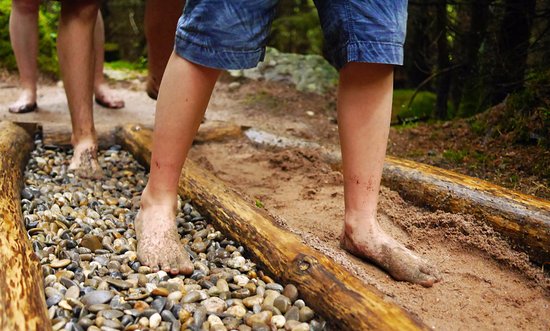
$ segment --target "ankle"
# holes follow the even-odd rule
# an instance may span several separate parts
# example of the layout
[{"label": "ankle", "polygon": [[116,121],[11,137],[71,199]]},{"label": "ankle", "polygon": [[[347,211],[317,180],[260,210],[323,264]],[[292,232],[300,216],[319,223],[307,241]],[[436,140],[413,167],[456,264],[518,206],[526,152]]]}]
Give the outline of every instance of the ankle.
[{"label": "ankle", "polygon": [[141,196],[140,205],[140,209],[147,210],[151,208],[155,208],[157,210],[162,210],[169,213],[176,215],[177,203],[177,193],[173,194],[169,192],[156,190],[148,185],[147,185],[143,192]]}]

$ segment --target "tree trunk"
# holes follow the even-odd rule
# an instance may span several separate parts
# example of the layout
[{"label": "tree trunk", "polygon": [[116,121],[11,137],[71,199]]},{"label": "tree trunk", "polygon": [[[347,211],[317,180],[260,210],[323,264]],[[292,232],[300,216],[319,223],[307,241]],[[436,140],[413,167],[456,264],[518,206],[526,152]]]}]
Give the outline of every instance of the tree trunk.
[{"label": "tree trunk", "polygon": [[[308,304],[334,324],[341,330],[409,330],[428,329],[422,323],[416,320],[400,307],[385,301],[377,290],[365,284],[341,266],[322,254],[303,244],[297,236],[277,226],[275,220],[263,210],[246,201],[242,197],[225,186],[222,182],[190,160],[187,160],[180,179],[179,194],[192,199],[202,213],[208,214],[216,227],[245,246],[259,264],[282,281],[295,284]],[[144,129],[139,129],[135,126],[126,126],[117,133],[121,144],[137,158],[149,164],[151,148],[151,131]]]},{"label": "tree trunk", "polygon": [[509,94],[523,87],[524,76],[527,65],[527,59],[530,33],[534,15],[536,0],[506,0],[504,3],[504,12],[497,37],[495,53],[496,58],[494,74],[489,77],[489,87],[493,87],[490,97],[491,105],[499,103]]},{"label": "tree trunk", "polygon": [[468,29],[458,37],[456,41],[458,44],[455,50],[455,56],[460,64],[456,71],[456,73],[452,88],[452,99],[454,107],[458,115],[463,117],[470,116],[483,110],[484,109],[480,109],[481,103],[479,91],[482,82],[479,78],[479,60],[480,48],[486,37],[489,18],[489,10],[490,0],[480,0],[470,2],[468,11],[466,11],[464,19],[469,19]]},{"label": "tree trunk", "polygon": [[437,30],[440,34],[437,41],[438,49],[438,72],[440,72],[439,78],[437,80],[436,92],[437,96],[436,103],[436,117],[442,120],[448,118],[448,109],[447,105],[451,81],[451,73],[449,69],[451,65],[449,58],[449,48],[447,38],[447,0],[440,0],[437,6],[437,18],[436,20]]},{"label": "tree trunk", "polygon": [[2,264],[2,272],[0,272],[0,330],[51,330],[51,325],[47,314],[44,291],[41,265],[33,250],[23,222],[20,201],[20,193],[23,177],[23,170],[29,154],[33,147],[33,138],[24,129],[10,122],[0,122],[0,260]]}]

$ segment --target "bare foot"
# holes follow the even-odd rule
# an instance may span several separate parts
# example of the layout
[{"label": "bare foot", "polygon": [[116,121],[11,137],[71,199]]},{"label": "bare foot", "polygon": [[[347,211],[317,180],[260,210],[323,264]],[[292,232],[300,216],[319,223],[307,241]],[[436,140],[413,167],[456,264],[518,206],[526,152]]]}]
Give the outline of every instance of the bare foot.
[{"label": "bare foot", "polygon": [[125,105],[124,101],[115,95],[115,92],[108,87],[107,84],[102,84],[96,87],[94,92],[95,96],[95,101],[100,105],[107,108],[114,109],[119,109],[124,107]]},{"label": "bare foot", "polygon": [[8,109],[10,113],[26,113],[31,112],[37,109],[36,98],[36,93],[31,90],[27,89],[23,89],[17,101],[10,105]]},{"label": "bare foot", "polygon": [[155,272],[160,269],[173,274],[181,274],[188,275],[193,272],[193,266],[188,255],[180,241],[180,236],[178,233],[175,218],[172,213],[166,211],[165,209],[152,207],[144,208],[143,204],[134,221],[136,234],[138,240],[137,251],[138,257],[141,263],[152,268]]},{"label": "bare foot", "polygon": [[97,157],[97,145],[93,144],[80,144],[74,146],[74,150],[70,165],[69,166],[69,170],[75,173],[78,177],[82,178],[95,179],[99,179],[103,177],[103,172],[98,162]]},{"label": "bare foot", "polygon": [[358,257],[371,261],[385,270],[396,280],[405,281],[421,285],[425,287],[430,287],[441,279],[436,268],[415,254],[400,243],[385,233],[377,224],[370,228],[366,227],[358,227],[353,230],[350,226],[346,226],[342,235],[340,245],[349,252]]}]

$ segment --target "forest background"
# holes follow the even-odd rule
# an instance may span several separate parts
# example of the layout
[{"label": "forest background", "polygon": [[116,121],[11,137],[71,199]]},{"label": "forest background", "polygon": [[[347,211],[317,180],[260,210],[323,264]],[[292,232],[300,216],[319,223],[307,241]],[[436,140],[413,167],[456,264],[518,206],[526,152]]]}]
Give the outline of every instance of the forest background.
[{"label": "forest background", "polygon": [[[459,171],[546,198],[550,198],[550,76],[550,2],[544,0],[414,0],[409,2],[408,26],[404,66],[396,68],[394,117],[398,132],[405,139],[417,139],[419,145],[435,139],[454,140],[443,144],[442,150],[434,152],[434,146],[417,149],[395,147],[388,152]],[[144,0],[111,0],[103,2],[102,7],[106,28],[106,58],[113,67],[128,67],[141,70],[146,67],[146,45],[143,30]],[[315,6],[311,0],[280,0],[268,45],[282,52],[304,54],[322,54],[323,39]],[[55,45],[59,2],[45,1],[41,9],[40,18],[40,50],[39,65],[43,73],[58,77],[58,69]],[[0,67],[16,71],[15,61],[9,42],[8,24],[11,0],[0,0]],[[534,190],[528,190],[530,177],[534,181]]]}]

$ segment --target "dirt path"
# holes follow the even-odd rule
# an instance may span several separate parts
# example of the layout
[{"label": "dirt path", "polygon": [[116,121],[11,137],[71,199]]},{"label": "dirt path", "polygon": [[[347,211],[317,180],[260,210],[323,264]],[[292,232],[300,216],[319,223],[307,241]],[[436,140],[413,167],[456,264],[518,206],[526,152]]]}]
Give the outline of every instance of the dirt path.
[{"label": "dirt path", "polygon": [[[550,287],[540,270],[530,265],[525,255],[513,251],[503,239],[468,216],[428,211],[414,207],[401,199],[397,193],[383,187],[379,208],[381,221],[386,230],[424,257],[436,263],[443,273],[444,281],[429,289],[394,281],[378,268],[357,259],[343,251],[337,245],[343,219],[343,195],[341,174],[331,170],[315,152],[293,149],[281,151],[257,149],[244,138],[220,143],[208,143],[195,146],[189,155],[195,160],[278,217],[282,225],[302,236],[304,242],[320,250],[354,272],[367,283],[376,287],[391,300],[401,305],[436,330],[550,330]],[[315,141],[327,147],[335,147],[338,141],[335,121],[330,110],[320,111],[316,105],[327,100],[315,95],[300,95],[289,88],[277,85],[246,83],[230,89],[226,82],[218,85],[206,116],[206,122],[220,121],[233,122],[266,130],[282,135]],[[130,122],[152,124],[154,103],[141,91],[118,90],[126,99],[127,107],[119,111],[96,109],[97,123],[108,125]],[[69,123],[62,89],[56,86],[41,87],[40,112],[33,115],[16,116],[16,119],[34,120]],[[0,86],[0,119],[14,119],[13,115],[7,114],[7,104],[16,97],[16,90],[7,82]],[[265,90],[286,95],[283,102],[275,101]]]}]

